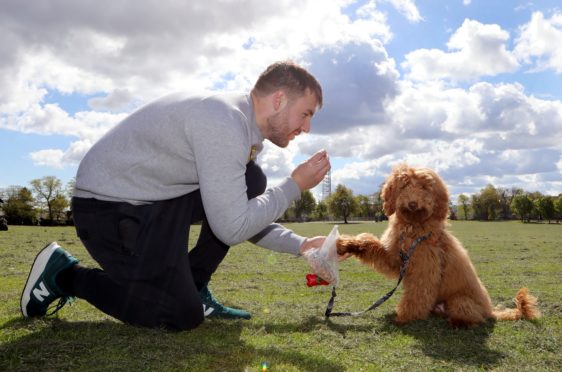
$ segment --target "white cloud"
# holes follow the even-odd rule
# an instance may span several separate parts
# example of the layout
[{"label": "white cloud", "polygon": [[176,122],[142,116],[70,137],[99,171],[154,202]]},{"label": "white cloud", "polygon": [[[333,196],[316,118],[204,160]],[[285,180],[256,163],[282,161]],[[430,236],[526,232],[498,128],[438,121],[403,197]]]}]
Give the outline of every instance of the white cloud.
[{"label": "white cloud", "polygon": [[[39,149],[28,155],[36,164],[60,169],[76,165],[93,143],[137,105],[171,91],[248,90],[265,66],[276,60],[291,58],[306,65],[319,79],[324,87],[325,107],[313,118],[312,133],[296,140],[286,150],[267,144],[258,158],[273,184],[291,173],[298,160],[326,147],[334,161],[332,184],[344,183],[362,194],[376,191],[394,164],[404,161],[437,169],[454,192],[460,189],[477,191],[490,180],[499,186],[520,185],[555,190],[561,186],[562,162],[562,104],[560,100],[542,100],[526,93],[522,82],[498,83],[503,77],[526,63],[534,71],[561,72],[561,16],[559,12],[547,17],[537,12],[519,31],[512,52],[508,49],[512,27],[467,20],[452,34],[443,49],[418,49],[406,55],[402,66],[406,75],[402,79],[393,59],[402,60],[402,55],[388,56],[387,45],[394,40],[386,15],[378,6],[386,2],[417,27],[427,23],[413,0],[396,0],[290,0],[275,2],[210,0],[205,2],[165,1],[120,2],[80,2],[51,0],[46,7],[24,7],[16,1],[5,2],[0,17],[3,53],[0,57],[0,128],[27,133],[69,136],[67,147]],[[88,96],[88,111],[72,112],[48,100],[51,92],[64,96]],[[490,76],[489,82],[478,80]],[[462,0],[466,7],[472,1]]]},{"label": "white cloud", "polygon": [[47,149],[43,150],[37,151],[30,153],[30,157],[36,165],[46,166],[57,169],[61,169],[64,167],[62,163],[62,159],[64,155],[63,151],[59,149]]},{"label": "white cloud", "polygon": [[406,78],[421,81],[440,79],[447,79],[454,82],[461,81],[473,81],[482,76],[496,75],[500,73],[511,72],[518,68],[517,59],[506,49],[506,44],[509,38],[508,32],[501,29],[500,25],[490,24],[483,24],[477,21],[466,19],[460,28],[456,30],[447,43],[449,53],[438,49],[418,49],[406,55],[402,67],[407,71]]},{"label": "white cloud", "polygon": [[85,112],[79,112],[72,116],[62,109],[56,104],[46,104],[44,105],[33,105],[24,112],[20,114],[5,116],[5,121],[0,122],[0,128],[8,129],[25,133],[44,134],[48,135],[55,134],[95,140],[99,138],[103,134],[126,116],[126,114],[113,114],[93,111]]},{"label": "white cloud", "polygon": [[485,144],[490,148],[535,148],[547,146],[555,146],[562,141],[562,103],[558,101],[548,101],[525,95],[522,86],[518,84],[491,84],[482,82],[473,85],[467,89],[447,88],[439,84],[404,84],[399,95],[387,107],[387,113],[392,120],[399,134],[406,138],[420,138],[424,139],[441,138],[451,140],[458,138],[476,138],[482,141],[492,139]]},{"label": "white cloud", "polygon": [[91,141],[76,141],[71,143],[69,148],[65,151],[58,149],[48,149],[31,152],[29,155],[35,165],[51,167],[57,169],[62,169],[70,166],[74,166],[78,165],[82,158],[92,145]]},{"label": "white cloud", "polygon": [[103,110],[105,109],[113,111],[120,111],[124,108],[127,108],[130,104],[134,97],[128,90],[124,89],[116,89],[104,97],[98,97],[88,100],[88,105],[93,109]]},{"label": "white cloud", "polygon": [[554,13],[549,19],[545,18],[542,12],[534,12],[530,22],[520,27],[520,34],[516,41],[514,52],[517,57],[524,62],[533,66],[532,71],[540,71],[548,69],[552,69],[558,74],[562,73],[562,50],[559,45],[562,45],[562,13],[558,12]]},{"label": "white cloud", "polygon": [[127,114],[114,114],[99,112],[78,112],[74,116],[70,116],[56,104],[47,104],[43,106],[35,105],[22,114],[5,117],[0,123],[0,128],[15,130],[20,132],[47,135],[61,135],[78,138],[79,140],[72,142],[67,150],[59,149],[50,149],[40,150],[30,153],[30,158],[35,164],[60,169],[70,166],[77,165],[93,143],[118,122],[124,118]]},{"label": "white cloud", "polygon": [[294,167],[292,161],[296,154],[296,146],[294,142],[303,139],[299,139],[294,141],[286,148],[281,149],[268,141],[264,141],[264,147],[258,156],[257,161],[268,176],[268,184],[270,185],[278,183],[282,179],[290,175]]},{"label": "white cloud", "polygon": [[35,104],[19,115],[14,115],[8,116],[6,121],[1,127],[13,130],[17,130],[26,133],[51,134],[76,135],[79,128],[74,120],[69,116],[67,112],[63,110],[56,104],[47,104],[43,106]]},{"label": "white cloud", "polygon": [[[509,182],[518,182],[513,185],[524,185],[522,178],[510,179],[533,173],[550,174],[557,171],[557,164],[560,160],[562,137],[562,102],[542,100],[524,94],[522,86],[518,84],[502,84],[478,83],[466,89],[445,87],[441,84],[413,84],[405,81],[401,86],[399,94],[386,106],[389,122],[380,125],[360,127],[335,136],[321,136],[313,142],[329,149],[329,153],[362,158],[364,162],[354,162],[334,172],[334,177],[358,188],[366,187],[369,192],[375,192],[382,179],[374,173],[388,171],[391,164],[406,162],[413,165],[430,167],[438,171],[455,191],[463,185],[476,184],[474,192],[485,185],[477,182],[490,182],[481,177],[488,175],[496,176],[497,186],[510,187]],[[371,159],[384,159],[384,165]]]},{"label": "white cloud", "polygon": [[64,166],[71,165],[78,165],[88,150],[90,149],[94,142],[87,140],[80,140],[71,143],[69,148],[65,151],[62,159],[61,160]]},{"label": "white cloud", "polygon": [[310,69],[323,86],[324,96],[324,107],[316,115],[314,119],[314,133],[334,133],[356,126],[379,123],[386,121],[383,105],[386,100],[393,98],[397,90],[396,86],[399,75],[394,65],[394,61],[389,58],[383,46],[379,43],[361,44],[352,43],[321,50],[315,49],[309,52],[305,57],[309,64]]},{"label": "white cloud", "polygon": [[[196,2],[158,1],[135,2],[126,12],[112,2],[103,0],[97,4],[54,1],[49,6],[37,8],[21,7],[14,3],[7,4],[0,16],[0,32],[6,37],[0,64],[3,76],[16,76],[15,80],[0,77],[0,127],[27,133],[58,134],[67,135],[90,141],[98,138],[122,116],[94,112],[68,113],[59,106],[43,102],[49,90],[64,94],[96,95],[88,101],[93,110],[109,110],[118,112],[174,90],[199,91],[218,89],[248,90],[265,66],[276,60],[290,58],[306,63],[305,55],[313,47],[319,54],[324,48],[346,49],[346,44],[360,45],[369,56],[374,78],[392,85],[393,63],[376,39],[389,40],[391,35],[384,16],[376,9],[362,9],[352,18],[342,13],[341,8],[348,5],[349,1],[291,0],[269,3],[258,0],[249,0],[244,3],[216,0],[206,2],[204,6]],[[363,116],[369,115],[369,107],[363,101]],[[372,103],[379,99],[373,95]]]},{"label": "white cloud", "polygon": [[418,22],[423,20],[423,18],[420,14],[414,2],[410,0],[386,0],[390,3],[411,22]]},{"label": "white cloud", "polygon": [[[43,84],[63,92],[91,93],[127,89],[135,96],[149,99],[174,89],[191,90],[212,89],[220,73],[239,77],[239,83],[231,88],[247,88],[266,65],[275,60],[289,58],[297,59],[312,46],[319,48],[339,43],[359,42],[366,43],[376,36],[388,41],[391,36],[382,14],[375,9],[360,14],[352,20],[340,10],[348,1],[292,0],[277,2],[264,2],[260,0],[248,0],[243,3],[217,0],[207,1],[204,5],[196,2],[160,1],[145,1],[117,6],[109,0],[103,0],[94,4],[63,1],[51,2],[51,6],[30,8],[9,4],[0,15],[0,31],[8,40],[2,57],[13,73],[25,68],[28,73],[20,78],[36,85]],[[14,63],[15,58],[23,58],[23,63]],[[9,88],[3,85],[0,91]]]}]

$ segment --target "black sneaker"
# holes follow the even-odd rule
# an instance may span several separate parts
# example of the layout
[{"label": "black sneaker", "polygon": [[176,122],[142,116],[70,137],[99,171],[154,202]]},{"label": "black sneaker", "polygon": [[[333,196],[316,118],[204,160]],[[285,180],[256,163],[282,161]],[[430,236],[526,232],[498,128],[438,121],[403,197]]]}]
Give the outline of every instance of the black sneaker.
[{"label": "black sneaker", "polygon": [[[39,252],[35,259],[30,272],[21,297],[21,311],[24,317],[31,317],[48,315],[52,315],[65,305],[67,301],[75,299],[60,289],[55,280],[56,276],[63,270],[77,264],[79,261],[64,250],[55,242],[48,245]],[[52,311],[48,314],[49,305],[57,299],[61,299]]]},{"label": "black sneaker", "polygon": [[249,312],[239,309],[230,308],[223,305],[219,302],[214,297],[206,285],[199,292],[200,297],[203,303],[203,309],[205,317],[212,318],[235,319],[250,319],[251,315]]}]

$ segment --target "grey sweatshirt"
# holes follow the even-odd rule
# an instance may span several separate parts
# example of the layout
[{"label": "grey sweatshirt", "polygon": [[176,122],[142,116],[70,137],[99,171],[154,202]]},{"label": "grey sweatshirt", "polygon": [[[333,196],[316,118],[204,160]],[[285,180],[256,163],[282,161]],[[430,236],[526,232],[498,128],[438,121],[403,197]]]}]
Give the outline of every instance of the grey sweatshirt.
[{"label": "grey sweatshirt", "polygon": [[259,152],[263,147],[263,138],[256,124],[250,95],[226,94],[207,97],[192,97],[180,94],[175,94],[160,99],[141,108],[126,118],[98,141],[89,151],[80,164],[76,178],[75,196],[110,201],[124,201],[135,205],[174,198],[200,189],[205,212],[211,228],[215,235],[226,244],[233,245],[249,240],[262,247],[276,251],[298,255],[300,247],[305,239],[280,225],[273,222],[280,217],[293,201],[300,197],[300,189],[292,178],[288,177],[277,186],[268,188],[264,194],[249,200],[246,194],[245,172],[252,146]]}]

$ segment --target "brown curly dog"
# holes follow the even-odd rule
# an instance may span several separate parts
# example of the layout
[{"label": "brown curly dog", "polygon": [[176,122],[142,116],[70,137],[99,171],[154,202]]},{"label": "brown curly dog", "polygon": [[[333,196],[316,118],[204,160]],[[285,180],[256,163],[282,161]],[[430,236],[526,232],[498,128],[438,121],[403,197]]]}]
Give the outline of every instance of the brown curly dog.
[{"label": "brown curly dog", "polygon": [[403,295],[396,309],[395,322],[400,325],[416,320],[427,319],[431,312],[446,317],[450,325],[456,327],[472,327],[490,318],[502,320],[534,319],[540,316],[537,306],[537,300],[527,292],[527,288],[521,288],[516,295],[516,309],[494,310],[488,292],[481,282],[469,257],[462,245],[445,227],[449,209],[449,196],[445,184],[434,171],[424,168],[413,168],[406,165],[396,166],[383,187],[381,196],[385,213],[389,218],[389,225],[379,240],[373,234],[365,233],[354,236],[341,236],[337,242],[338,254],[350,253],[389,278],[398,278],[401,265],[400,252],[407,253],[413,241],[422,236],[428,237],[416,247],[412,255],[403,280]]}]

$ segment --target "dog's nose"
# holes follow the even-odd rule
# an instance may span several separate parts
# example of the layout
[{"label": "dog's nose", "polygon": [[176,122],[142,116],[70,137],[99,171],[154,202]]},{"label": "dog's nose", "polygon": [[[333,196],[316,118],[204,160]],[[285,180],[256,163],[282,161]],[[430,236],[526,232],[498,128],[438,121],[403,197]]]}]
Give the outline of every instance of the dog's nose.
[{"label": "dog's nose", "polygon": [[417,202],[413,201],[412,201],[408,203],[408,206],[410,210],[416,210],[418,206]]}]

